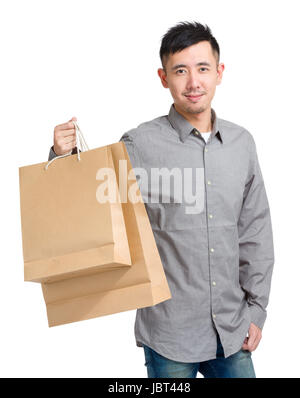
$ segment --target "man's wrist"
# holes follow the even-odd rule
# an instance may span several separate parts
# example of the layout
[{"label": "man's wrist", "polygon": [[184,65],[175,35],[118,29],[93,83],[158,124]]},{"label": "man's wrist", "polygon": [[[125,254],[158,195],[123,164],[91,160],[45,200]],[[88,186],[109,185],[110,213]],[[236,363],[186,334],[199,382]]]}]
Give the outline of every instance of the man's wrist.
[{"label": "man's wrist", "polygon": [[250,312],[250,316],[251,322],[255,324],[257,326],[262,330],[268,313],[259,306],[255,304],[252,304],[248,303],[249,310]]}]

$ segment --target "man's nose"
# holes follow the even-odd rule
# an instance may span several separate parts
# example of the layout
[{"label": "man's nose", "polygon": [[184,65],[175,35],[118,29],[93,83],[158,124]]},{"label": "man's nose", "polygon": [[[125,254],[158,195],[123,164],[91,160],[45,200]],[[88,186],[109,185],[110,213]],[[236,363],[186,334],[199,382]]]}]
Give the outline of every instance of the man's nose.
[{"label": "man's nose", "polygon": [[188,76],[187,85],[187,89],[191,90],[192,89],[199,89],[201,85],[200,82],[199,76],[194,72],[190,72]]}]

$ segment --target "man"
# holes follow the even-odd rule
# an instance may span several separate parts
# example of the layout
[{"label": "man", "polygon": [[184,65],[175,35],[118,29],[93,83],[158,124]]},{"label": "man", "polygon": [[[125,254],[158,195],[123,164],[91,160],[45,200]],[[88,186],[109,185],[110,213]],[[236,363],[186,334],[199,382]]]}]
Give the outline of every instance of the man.
[{"label": "man", "polygon": [[[162,199],[157,203],[147,202],[147,195],[142,192],[146,208],[173,298],[157,305],[137,310],[135,326],[136,345],[144,348],[148,377],[196,377],[198,371],[205,377],[256,377],[252,360],[252,353],[260,342],[265,321],[274,261],[272,230],[268,201],[252,135],[244,128],[231,122],[218,118],[211,104],[217,86],[221,83],[225,64],[219,63],[220,52],[218,44],[208,27],[196,22],[182,22],[170,29],[163,37],[160,50],[162,66],[158,71],[162,85],[170,90],[174,101],[168,114],[144,123],[124,134],[120,139],[125,143],[133,168],[142,167],[150,173],[153,168],[202,170],[204,172],[189,180],[193,190],[201,181],[203,186],[203,206],[199,205],[200,211],[188,212],[186,201],[166,203]],[[73,126],[71,122],[56,127],[54,133],[54,145],[50,152],[49,158],[66,153],[75,146]]]}]

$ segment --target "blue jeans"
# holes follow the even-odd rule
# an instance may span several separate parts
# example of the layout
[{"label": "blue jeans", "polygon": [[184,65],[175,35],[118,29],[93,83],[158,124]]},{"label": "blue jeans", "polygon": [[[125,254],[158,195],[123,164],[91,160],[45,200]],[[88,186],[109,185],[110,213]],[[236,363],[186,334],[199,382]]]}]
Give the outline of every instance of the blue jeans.
[{"label": "blue jeans", "polygon": [[224,352],[220,340],[219,335],[217,335],[217,358],[210,360],[201,362],[191,363],[178,362],[164,357],[146,345],[143,345],[147,369],[148,378],[196,378],[198,370],[205,378],[256,378],[250,351],[244,350],[242,349],[236,353],[224,359]]}]

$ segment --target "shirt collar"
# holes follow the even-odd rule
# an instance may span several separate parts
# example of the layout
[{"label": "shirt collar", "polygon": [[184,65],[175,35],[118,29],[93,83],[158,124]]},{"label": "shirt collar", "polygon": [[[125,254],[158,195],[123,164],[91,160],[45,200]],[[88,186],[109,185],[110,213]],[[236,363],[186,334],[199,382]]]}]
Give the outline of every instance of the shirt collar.
[{"label": "shirt collar", "polygon": [[[168,116],[169,121],[172,126],[178,133],[181,141],[184,142],[187,138],[196,128],[189,122],[179,113],[176,110],[173,103],[170,108]],[[211,138],[215,135],[220,139],[223,144],[224,142],[224,134],[220,130],[219,121],[215,111],[211,107],[212,123]]]}]

